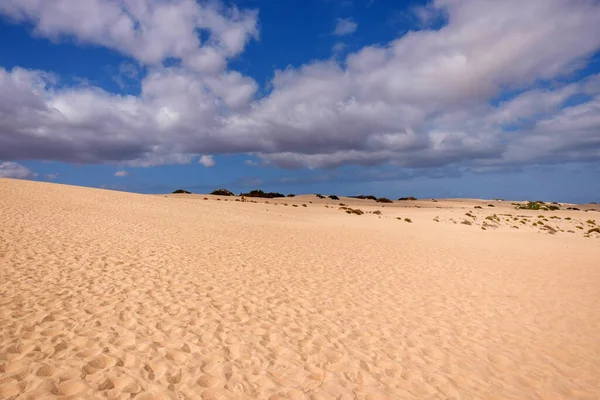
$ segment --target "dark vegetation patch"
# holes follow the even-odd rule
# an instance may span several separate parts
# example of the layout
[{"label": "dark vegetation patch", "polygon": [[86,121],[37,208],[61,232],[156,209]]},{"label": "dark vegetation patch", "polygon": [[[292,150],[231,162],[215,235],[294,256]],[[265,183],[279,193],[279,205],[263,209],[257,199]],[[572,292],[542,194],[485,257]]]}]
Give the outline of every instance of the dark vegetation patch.
[{"label": "dark vegetation patch", "polygon": [[327,197],[333,200],[339,200],[339,197],[335,195],[330,195]]},{"label": "dark vegetation patch", "polygon": [[211,195],[230,196],[234,196],[234,193],[226,189],[219,189],[215,190],[210,193]]},{"label": "dark vegetation patch", "polygon": [[397,200],[401,201],[413,201],[417,200],[417,198],[410,196],[408,197],[402,197]]},{"label": "dark vegetation patch", "polygon": [[377,197],[376,202],[381,203],[393,203],[393,201],[387,198],[383,197],[379,198],[378,199]]},{"label": "dark vegetation patch", "polygon": [[277,192],[265,192],[261,190],[253,190],[247,193],[241,193],[240,196],[250,197],[257,198],[282,198],[287,196]]},{"label": "dark vegetation patch", "polygon": [[190,193],[192,192],[188,191],[182,189],[178,189],[174,191],[171,193],[176,194],[192,194]]}]

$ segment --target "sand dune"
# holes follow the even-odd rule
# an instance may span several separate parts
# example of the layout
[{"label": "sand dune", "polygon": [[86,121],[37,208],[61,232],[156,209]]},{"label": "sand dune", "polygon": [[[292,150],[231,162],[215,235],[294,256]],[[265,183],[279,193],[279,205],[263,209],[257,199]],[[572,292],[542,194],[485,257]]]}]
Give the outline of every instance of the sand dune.
[{"label": "sand dune", "polygon": [[[596,211],[539,212],[516,210],[507,202],[452,200],[401,202],[383,206],[368,200],[320,200],[310,196],[243,203],[230,199],[198,195],[140,195],[0,178],[0,399],[546,399],[600,399],[600,235],[583,236],[600,218]],[[345,214],[339,203],[368,212],[361,216]]]}]

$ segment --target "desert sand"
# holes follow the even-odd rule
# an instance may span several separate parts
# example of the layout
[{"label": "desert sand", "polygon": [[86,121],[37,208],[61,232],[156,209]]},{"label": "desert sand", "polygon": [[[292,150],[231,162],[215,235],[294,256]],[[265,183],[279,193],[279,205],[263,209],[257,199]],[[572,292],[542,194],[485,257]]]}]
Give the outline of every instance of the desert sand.
[{"label": "desert sand", "polygon": [[[382,205],[367,199],[318,200],[313,194],[274,200],[254,199],[250,202],[204,195],[144,195],[0,178],[0,399],[531,399],[600,399],[600,235],[588,232],[600,219],[600,206],[580,206],[581,211],[516,211],[510,201],[458,200],[399,202]],[[347,214],[338,203],[367,212],[362,215]]]}]

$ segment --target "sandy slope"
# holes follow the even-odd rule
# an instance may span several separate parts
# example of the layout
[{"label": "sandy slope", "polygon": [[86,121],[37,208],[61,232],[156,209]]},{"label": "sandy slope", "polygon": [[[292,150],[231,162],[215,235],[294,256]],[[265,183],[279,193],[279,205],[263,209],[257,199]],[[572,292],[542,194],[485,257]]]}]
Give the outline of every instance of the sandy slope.
[{"label": "sandy slope", "polygon": [[[576,226],[600,215],[592,211],[544,213],[558,233],[552,235],[532,224],[539,212],[517,212],[509,203],[454,200],[381,206],[367,201],[341,199],[347,205],[369,211],[382,210],[382,215],[349,215],[338,209],[338,202],[306,196],[259,203],[243,203],[199,196],[148,196],[49,184],[0,179],[0,399],[105,399],[395,399],[426,398],[459,399],[596,399],[600,397],[600,239],[594,233],[587,239]],[[500,223],[484,219],[496,213]]]}]

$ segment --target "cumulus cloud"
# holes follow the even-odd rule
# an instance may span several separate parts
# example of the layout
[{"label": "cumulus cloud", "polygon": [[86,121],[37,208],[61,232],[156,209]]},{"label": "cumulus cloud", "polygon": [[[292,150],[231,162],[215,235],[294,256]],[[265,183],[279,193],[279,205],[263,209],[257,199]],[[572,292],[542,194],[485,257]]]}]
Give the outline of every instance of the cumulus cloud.
[{"label": "cumulus cloud", "polygon": [[338,18],[336,21],[336,26],[334,30],[334,34],[340,36],[348,35],[353,33],[356,31],[358,24],[353,21],[352,18]]},{"label": "cumulus cloud", "polygon": [[[317,60],[295,68],[275,71],[267,94],[257,98],[258,86],[253,79],[226,67],[228,59],[242,52],[247,42],[257,36],[257,12],[192,1],[124,1],[122,7],[111,1],[77,2],[59,1],[60,7],[33,0],[0,2],[0,12],[15,20],[33,22],[35,35],[57,39],[67,36],[120,51],[147,65],[148,73],[141,78],[141,92],[138,96],[113,94],[92,86],[64,87],[58,77],[43,71],[0,68],[0,160],[40,159],[84,163],[106,163],[142,167],[154,165],[188,163],[202,154],[250,153],[265,163],[287,168],[325,168],[351,164],[366,165],[388,164],[410,168],[434,168],[456,163],[484,169],[510,164],[558,163],[576,160],[600,160],[600,78],[596,75],[572,82],[573,72],[581,69],[600,48],[600,3],[590,0],[544,0],[488,2],[473,0],[435,0],[419,16],[425,22],[442,16],[446,22],[441,28],[411,31],[385,44],[364,47],[340,60]],[[180,66],[167,67],[161,62],[172,56],[181,60]],[[207,30],[208,38],[202,42],[196,31]]]},{"label": "cumulus cloud", "polygon": [[199,160],[198,162],[205,167],[208,168],[215,166],[216,163],[211,155],[202,155]]},{"label": "cumulus cloud", "polygon": [[124,177],[129,176],[129,172],[128,172],[125,170],[119,170],[115,172],[114,176],[117,177]]},{"label": "cumulus cloud", "polygon": [[24,179],[29,178],[35,176],[29,169],[24,166],[17,163],[8,161],[9,162],[0,162],[0,178],[5,178]]}]

